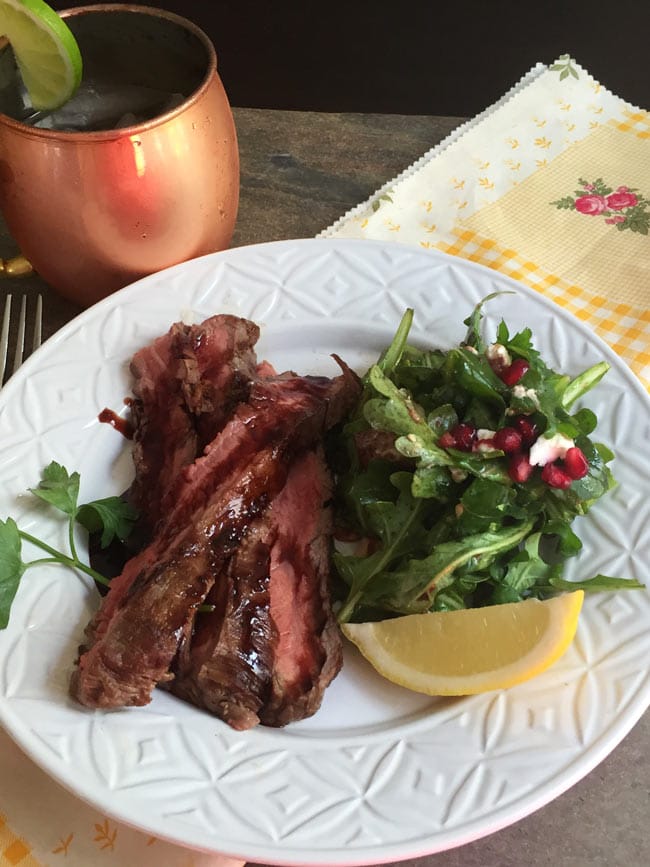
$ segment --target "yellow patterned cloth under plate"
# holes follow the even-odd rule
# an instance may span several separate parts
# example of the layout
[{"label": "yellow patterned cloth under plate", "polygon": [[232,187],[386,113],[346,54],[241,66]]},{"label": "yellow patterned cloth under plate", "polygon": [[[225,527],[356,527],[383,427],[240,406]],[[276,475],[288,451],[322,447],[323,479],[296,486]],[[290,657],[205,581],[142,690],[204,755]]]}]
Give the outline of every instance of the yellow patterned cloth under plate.
[{"label": "yellow patterned cloth under plate", "polygon": [[226,857],[195,852],[146,835],[116,822],[81,802],[57,784],[26,757],[0,728],[0,867],[93,867],[98,864],[107,867],[242,867],[243,861]]},{"label": "yellow patterned cloth under plate", "polygon": [[615,96],[566,55],[548,67],[538,63],[508,94],[480,115],[460,127],[408,169],[322,233],[321,237],[348,237],[390,240],[441,250],[492,267],[547,295],[589,324],[621,356],[649,388],[650,384],[650,115]]}]

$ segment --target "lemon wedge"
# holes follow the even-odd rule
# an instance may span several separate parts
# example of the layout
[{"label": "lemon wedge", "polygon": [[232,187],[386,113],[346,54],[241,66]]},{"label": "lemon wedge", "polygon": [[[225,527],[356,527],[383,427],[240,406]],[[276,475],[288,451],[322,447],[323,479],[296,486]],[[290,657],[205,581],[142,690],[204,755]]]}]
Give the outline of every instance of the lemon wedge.
[{"label": "lemon wedge", "polygon": [[56,12],[42,0],[0,0],[0,35],[6,36],[13,49],[18,67],[33,107],[39,110],[52,110],[64,104],[73,94],[79,85],[82,73],[82,61],[77,42],[68,27]]},{"label": "lemon wedge", "polygon": [[574,638],[584,595],[582,590],[563,594],[545,601],[533,599],[488,607],[411,615],[373,623],[343,624],[341,628],[345,636],[354,643],[378,672],[388,680],[415,691],[431,695],[468,695],[506,688],[530,679],[548,668],[564,654]]}]

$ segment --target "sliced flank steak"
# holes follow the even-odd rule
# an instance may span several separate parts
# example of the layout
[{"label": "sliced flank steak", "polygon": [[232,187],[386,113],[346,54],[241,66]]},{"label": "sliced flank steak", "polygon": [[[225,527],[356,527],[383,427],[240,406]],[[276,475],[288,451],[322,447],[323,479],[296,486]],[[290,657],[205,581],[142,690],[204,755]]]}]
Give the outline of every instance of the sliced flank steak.
[{"label": "sliced flank steak", "polygon": [[[120,576],[114,579],[99,611],[89,626],[72,683],[72,693],[81,703],[91,707],[112,707],[148,704],[154,686],[171,678],[169,669],[182,643],[190,639],[197,611],[223,573],[242,540],[284,486],[295,456],[317,444],[327,428],[341,420],[358,397],[359,385],[356,376],[344,366],[342,375],[332,380],[320,377],[282,377],[257,380],[251,387],[248,401],[239,405],[216,438],[206,447],[204,455],[181,469],[169,485],[166,511],[161,513],[152,542],[128,562]],[[284,705],[276,697],[277,713],[282,717]],[[282,562],[282,556],[276,552],[276,562]]]}]

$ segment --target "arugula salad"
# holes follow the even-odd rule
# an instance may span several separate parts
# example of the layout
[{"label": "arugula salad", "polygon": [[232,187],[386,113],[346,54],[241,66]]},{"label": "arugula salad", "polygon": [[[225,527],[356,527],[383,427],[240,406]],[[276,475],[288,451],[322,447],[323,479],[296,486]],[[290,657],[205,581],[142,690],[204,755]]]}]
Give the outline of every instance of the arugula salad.
[{"label": "arugula salad", "polygon": [[354,413],[330,446],[337,473],[337,537],[356,544],[340,546],[334,556],[338,618],[341,623],[371,621],[399,615],[449,610],[518,601],[531,597],[543,599],[565,590],[605,591],[645,586],[636,580],[600,575],[576,583],[562,578],[565,562],[583,547],[571,524],[616,484],[608,465],[614,456],[609,447],[591,438],[598,420],[590,409],[573,407],[606,373],[609,367],[604,360],[573,378],[549,368],[533,345],[531,329],[512,334],[502,320],[491,343],[482,338],[482,309],[492,294],[479,303],[468,319],[464,342],[449,351],[419,349],[408,343],[414,312],[407,309],[391,344],[363,378],[363,395]]}]

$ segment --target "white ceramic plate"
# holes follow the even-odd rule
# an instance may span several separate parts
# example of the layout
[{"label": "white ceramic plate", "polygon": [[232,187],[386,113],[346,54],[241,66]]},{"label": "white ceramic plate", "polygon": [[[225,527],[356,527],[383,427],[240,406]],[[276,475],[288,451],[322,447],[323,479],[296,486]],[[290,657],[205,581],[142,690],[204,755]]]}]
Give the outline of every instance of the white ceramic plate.
[{"label": "white ceramic plate", "polygon": [[[86,711],[67,697],[67,686],[77,644],[98,599],[94,588],[61,567],[38,567],[25,575],[7,630],[0,634],[0,721],[35,762],[79,796],[115,818],[181,844],[281,864],[336,865],[398,860],[448,848],[497,830],[542,806],[581,778],[614,748],[650,703],[650,592],[604,594],[587,600],[573,647],[551,670],[518,688],[465,699],[437,700],[417,695],[383,681],[351,651],[316,717],[282,730],[263,729],[237,734],[218,720],[160,691],[147,708],[106,713]],[[238,249],[196,260],[143,280],[102,302],[67,325],[23,366],[0,395],[0,517],[14,516],[22,527],[57,545],[65,545],[64,523],[24,492],[39,480],[41,469],[53,459],[82,474],[82,501],[122,491],[131,478],[129,446],[111,427],[97,423],[97,414],[105,405],[119,410],[129,390],[128,360],[134,351],[182,317],[198,320],[219,311],[248,316],[263,325],[259,353],[280,368],[335,375],[334,350],[360,371],[366,368],[390,339],[406,305],[416,308],[414,336],[430,345],[451,346],[464,336],[463,320],[480,297],[501,288],[515,291],[488,304],[488,328],[504,315],[512,329],[531,325],[537,346],[552,366],[573,374],[605,357],[613,368],[588,401],[600,418],[599,437],[618,452],[613,469],[621,485],[576,526],[586,548],[567,573],[571,578],[601,573],[633,576],[648,583],[650,539],[649,399],[623,363],[581,323],[541,296],[488,269],[437,253],[370,241],[289,241]]]}]

